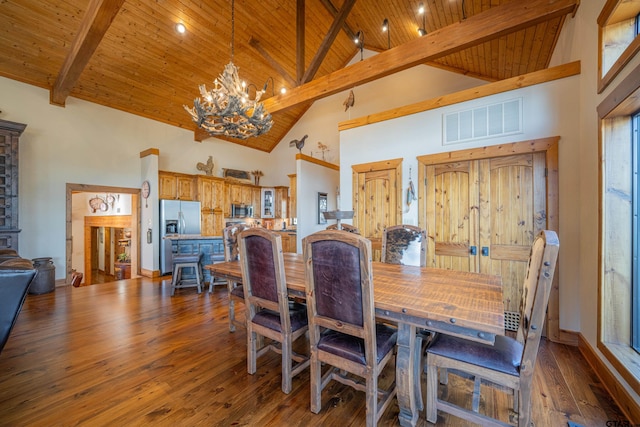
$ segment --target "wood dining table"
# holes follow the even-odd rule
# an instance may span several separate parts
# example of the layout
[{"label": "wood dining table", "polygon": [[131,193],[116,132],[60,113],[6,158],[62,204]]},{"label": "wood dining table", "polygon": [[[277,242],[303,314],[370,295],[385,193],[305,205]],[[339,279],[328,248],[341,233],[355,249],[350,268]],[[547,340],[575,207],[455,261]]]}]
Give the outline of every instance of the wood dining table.
[{"label": "wood dining table", "polygon": [[[479,342],[493,344],[496,335],[504,335],[504,309],[501,277],[486,274],[372,262],[375,312],[378,319],[395,323],[398,327],[396,370],[397,397],[399,409],[399,421],[402,426],[413,426],[417,424],[419,412],[423,407],[420,379],[421,373],[421,340],[418,328],[434,332],[448,334]],[[287,286],[290,296],[304,298],[306,286],[304,262],[301,254],[284,253],[284,261]],[[235,261],[207,265],[203,267],[210,271],[212,276],[241,283],[242,279],[240,263]]]}]

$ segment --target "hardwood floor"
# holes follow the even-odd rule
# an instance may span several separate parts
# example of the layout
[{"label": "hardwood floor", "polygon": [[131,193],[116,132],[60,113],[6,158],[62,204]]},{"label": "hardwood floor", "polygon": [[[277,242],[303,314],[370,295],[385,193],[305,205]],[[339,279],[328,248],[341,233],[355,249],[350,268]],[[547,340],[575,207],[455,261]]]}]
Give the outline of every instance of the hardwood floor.
[{"label": "hardwood floor", "polygon": [[[334,382],[323,392],[321,413],[316,415],[309,411],[309,372],[304,372],[294,379],[292,392],[287,396],[280,391],[280,355],[271,353],[259,358],[257,374],[246,373],[246,334],[240,327],[234,334],[228,331],[226,286],[216,286],[213,293],[197,294],[194,288],[178,290],[174,297],[170,297],[169,278],[163,280],[135,279],[78,288],[63,287],[50,294],[29,295],[6,346],[0,355],[0,426],[145,425],[170,426],[287,426],[364,425],[364,394]],[[566,426],[569,419],[584,426],[605,426],[608,420],[624,421],[623,416],[577,349],[543,340],[536,370],[533,403],[533,418],[536,426]],[[481,411],[508,417],[510,397],[501,391],[484,391]],[[454,399],[464,399],[458,391],[471,386],[451,374],[448,394]],[[383,416],[380,426],[397,425],[398,407],[394,402]],[[458,426],[470,425],[458,419],[440,416],[437,425]],[[395,367],[391,365],[381,381],[392,381]],[[421,412],[419,426],[429,425]]]}]

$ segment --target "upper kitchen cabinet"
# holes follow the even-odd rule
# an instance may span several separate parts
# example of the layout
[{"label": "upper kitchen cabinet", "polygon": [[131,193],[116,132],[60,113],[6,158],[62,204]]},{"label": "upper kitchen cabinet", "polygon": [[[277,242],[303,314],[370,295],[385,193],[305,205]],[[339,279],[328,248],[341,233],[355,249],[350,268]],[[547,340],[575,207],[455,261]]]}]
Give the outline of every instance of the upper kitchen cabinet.
[{"label": "upper kitchen cabinet", "polygon": [[284,186],[275,187],[275,207],[274,212],[275,218],[287,218],[288,206],[288,202],[289,200],[288,195],[289,191],[289,187]]},{"label": "upper kitchen cabinet", "polygon": [[296,174],[288,174],[290,184],[289,195],[289,218],[297,218],[297,178]]},{"label": "upper kitchen cabinet", "polygon": [[201,234],[207,236],[221,236],[224,225],[224,205],[225,183],[223,179],[219,178],[204,176],[197,176],[197,199],[201,204]]},{"label": "upper kitchen cabinet", "polygon": [[275,197],[275,188],[270,188],[265,187],[261,189],[261,203],[260,218],[274,218],[275,213],[274,209]]},{"label": "upper kitchen cabinet", "polygon": [[226,196],[227,198],[226,209],[225,209],[227,216],[231,216],[231,204],[254,206],[254,201],[253,194],[255,186],[251,185],[234,183],[227,183]]},{"label": "upper kitchen cabinet", "polygon": [[191,175],[175,173],[173,172],[159,171],[159,198],[164,199],[187,200],[191,201],[196,200],[196,195],[194,177]]}]

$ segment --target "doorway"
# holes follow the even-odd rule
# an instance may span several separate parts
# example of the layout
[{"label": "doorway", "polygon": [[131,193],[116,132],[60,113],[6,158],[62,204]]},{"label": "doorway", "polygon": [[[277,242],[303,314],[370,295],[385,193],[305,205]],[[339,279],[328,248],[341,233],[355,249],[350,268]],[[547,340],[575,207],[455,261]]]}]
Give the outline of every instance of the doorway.
[{"label": "doorway", "polygon": [[[97,248],[101,239],[99,229],[122,230],[127,230],[129,237],[128,253],[130,260],[128,268],[132,277],[139,275],[140,207],[139,189],[135,188],[100,186],[67,183],[66,189],[66,283],[70,285],[72,269],[84,273],[83,285],[98,283],[101,279],[96,282],[92,273],[98,264],[96,246]],[[104,193],[113,194],[131,194],[131,215],[125,215],[85,216],[81,219],[73,215],[74,210],[78,210],[79,206],[74,206],[74,197],[77,193],[98,194]],[[123,252],[122,248],[118,248],[117,244],[110,252],[116,251],[114,257]],[[105,236],[103,233],[102,238],[104,243]],[[113,276],[117,272],[114,267]],[[109,265],[113,264],[110,259]]]}]

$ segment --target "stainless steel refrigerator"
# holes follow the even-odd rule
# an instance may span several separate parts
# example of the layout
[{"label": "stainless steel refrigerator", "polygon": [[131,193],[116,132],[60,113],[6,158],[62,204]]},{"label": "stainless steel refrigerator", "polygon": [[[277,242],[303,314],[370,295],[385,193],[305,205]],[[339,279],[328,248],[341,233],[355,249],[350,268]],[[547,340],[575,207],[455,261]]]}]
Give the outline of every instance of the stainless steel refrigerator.
[{"label": "stainless steel refrigerator", "polygon": [[171,273],[173,261],[171,240],[164,238],[168,235],[200,235],[201,231],[201,209],[200,202],[196,201],[164,200],[160,200],[160,228],[161,232],[160,247],[160,267],[162,275]]}]

